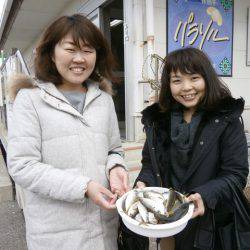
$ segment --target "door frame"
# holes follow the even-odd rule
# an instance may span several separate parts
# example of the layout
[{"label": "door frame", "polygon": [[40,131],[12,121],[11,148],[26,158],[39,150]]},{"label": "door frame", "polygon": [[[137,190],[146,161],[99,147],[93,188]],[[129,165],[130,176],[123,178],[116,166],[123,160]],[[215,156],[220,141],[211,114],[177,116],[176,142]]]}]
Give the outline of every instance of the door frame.
[{"label": "door frame", "polygon": [[[134,100],[134,88],[133,90],[134,82],[133,70],[131,66],[133,63],[133,59],[131,55],[131,51],[133,51],[134,47],[132,39],[132,28],[134,24],[133,19],[133,0],[123,0],[123,14],[124,36],[123,40],[124,46],[124,72],[125,78],[124,76],[125,94],[125,120],[126,136],[126,140],[131,141],[135,141],[135,128],[134,105],[135,105]],[[107,4],[113,1],[109,0],[97,0],[93,1],[89,0],[81,6],[77,11],[85,15],[99,27],[106,36],[106,32],[104,25],[105,20],[105,16],[102,10],[102,5]]]}]

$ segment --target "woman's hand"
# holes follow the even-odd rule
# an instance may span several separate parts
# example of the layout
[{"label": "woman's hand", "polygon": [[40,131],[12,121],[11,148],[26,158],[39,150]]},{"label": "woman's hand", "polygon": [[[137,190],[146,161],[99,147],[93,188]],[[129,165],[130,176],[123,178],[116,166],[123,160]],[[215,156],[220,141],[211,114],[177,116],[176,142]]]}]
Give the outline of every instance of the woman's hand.
[{"label": "woman's hand", "polygon": [[110,170],[110,183],[111,191],[119,196],[123,196],[122,195],[130,190],[129,185],[129,179],[128,172],[122,167],[118,166]]},{"label": "woman's hand", "polygon": [[192,218],[196,218],[195,217],[204,215],[205,211],[205,207],[201,196],[199,193],[194,193],[196,194],[191,194],[191,195],[187,197],[187,201],[193,201],[194,205],[194,211],[192,217]]},{"label": "woman's hand", "polygon": [[146,184],[143,182],[139,181],[136,183],[136,187],[141,189],[146,187]]},{"label": "woman's hand", "polygon": [[110,210],[110,209],[114,209],[116,208],[115,204],[116,198],[117,200],[117,195],[112,194],[110,191],[98,183],[93,181],[90,181],[87,186],[87,190],[86,194],[94,203],[102,208]]}]

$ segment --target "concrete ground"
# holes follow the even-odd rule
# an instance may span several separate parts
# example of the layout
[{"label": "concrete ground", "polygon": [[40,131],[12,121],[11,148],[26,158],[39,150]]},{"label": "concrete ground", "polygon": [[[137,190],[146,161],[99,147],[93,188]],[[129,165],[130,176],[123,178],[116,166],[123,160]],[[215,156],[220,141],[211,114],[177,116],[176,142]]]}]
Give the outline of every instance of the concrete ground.
[{"label": "concrete ground", "polygon": [[25,237],[25,233],[24,220],[22,212],[15,201],[7,201],[5,202],[1,202],[0,205],[0,250],[27,250],[26,242]]}]

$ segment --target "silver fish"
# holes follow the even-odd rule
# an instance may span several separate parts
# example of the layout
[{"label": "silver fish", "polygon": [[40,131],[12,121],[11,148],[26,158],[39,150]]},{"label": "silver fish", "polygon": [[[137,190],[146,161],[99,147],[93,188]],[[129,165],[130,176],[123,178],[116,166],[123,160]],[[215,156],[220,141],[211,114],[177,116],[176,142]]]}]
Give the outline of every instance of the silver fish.
[{"label": "silver fish", "polygon": [[134,219],[140,223],[144,222],[143,221],[142,217],[141,217],[140,213],[137,213]]},{"label": "silver fish", "polygon": [[164,200],[167,200],[169,195],[169,192],[166,192],[162,193],[162,194],[164,198]]},{"label": "silver fish", "polygon": [[136,202],[129,207],[131,208],[129,208],[127,213],[128,215],[129,216],[133,218],[134,216],[135,218],[135,216],[138,212],[138,202],[140,201],[138,201]]},{"label": "silver fish", "polygon": [[143,222],[148,223],[148,212],[147,210],[139,200],[138,205],[138,209],[139,213],[141,216],[143,220]]},{"label": "silver fish", "polygon": [[177,201],[178,199],[181,203],[185,203],[186,201],[186,196],[181,194],[178,192],[176,192]]},{"label": "silver fish", "polygon": [[160,223],[168,223],[176,221],[183,217],[188,211],[190,202],[189,202],[181,204],[178,208],[177,208],[169,213],[171,214],[166,215],[158,214],[160,213],[155,213],[155,218],[156,216],[157,220],[158,218]]},{"label": "silver fish", "polygon": [[131,190],[129,194],[127,196],[125,202],[125,210],[127,213],[132,204],[134,204],[137,200],[138,199],[137,196],[137,192],[135,190]]},{"label": "silver fish", "polygon": [[176,197],[176,193],[174,189],[170,188],[169,191],[168,200],[167,198],[166,204],[166,208],[167,212],[171,211],[171,210],[175,203]]},{"label": "silver fish", "polygon": [[181,200],[177,199],[176,200],[174,204],[169,212],[171,212],[175,210],[177,208],[183,203],[179,201]]},{"label": "silver fish", "polygon": [[162,194],[155,191],[145,191],[143,194],[145,198],[148,198],[152,200],[161,201],[163,202],[164,200],[164,198]]},{"label": "silver fish", "polygon": [[158,224],[158,220],[156,219],[154,214],[150,212],[148,213],[148,217],[149,223],[156,225],[154,224]]},{"label": "silver fish", "polygon": [[140,202],[147,208],[153,212],[159,213],[161,214],[165,214],[165,208],[162,202],[153,201],[153,200],[146,198],[139,198]]},{"label": "silver fish", "polygon": [[140,197],[143,198],[144,196],[144,192],[140,190],[135,193],[137,193],[137,197],[140,198]]},{"label": "silver fish", "polygon": [[136,189],[131,191],[123,201],[122,207],[125,213],[131,218],[135,219],[141,225],[146,225],[151,224],[153,225],[158,224],[169,223],[178,220],[186,214],[188,210],[189,204],[186,200],[185,196],[172,189],[167,192],[159,192],[150,190]]}]

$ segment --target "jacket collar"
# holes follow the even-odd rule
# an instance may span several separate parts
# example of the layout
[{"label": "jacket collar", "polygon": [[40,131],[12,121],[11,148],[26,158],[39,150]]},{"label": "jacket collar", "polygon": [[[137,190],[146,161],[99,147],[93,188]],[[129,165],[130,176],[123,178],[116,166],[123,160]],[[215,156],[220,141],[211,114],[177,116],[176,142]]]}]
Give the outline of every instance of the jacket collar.
[{"label": "jacket collar", "polygon": [[[212,119],[215,117],[221,116],[226,118],[227,120],[231,120],[238,119],[241,115],[244,109],[244,102],[243,98],[236,99],[231,97],[227,97],[223,99],[211,108],[211,110],[205,111],[205,115],[206,119]],[[164,120],[168,119],[170,113],[169,111],[163,112],[160,107],[159,103],[155,103],[153,104],[142,111],[142,123],[145,125],[164,121]]]},{"label": "jacket collar", "polygon": [[153,104],[142,111],[142,124],[146,125],[147,126],[156,125],[161,127],[165,127],[166,123],[169,118],[169,112],[165,112],[161,111],[161,109],[159,105],[159,103],[155,103]]},{"label": "jacket collar", "polygon": [[97,82],[92,81],[88,80],[87,82],[87,86],[88,90],[86,94],[86,98],[83,113],[84,111],[89,104],[96,98],[101,95],[102,91],[99,88],[99,83]]},{"label": "jacket collar", "polygon": [[[65,97],[56,87],[53,83],[40,83],[40,82],[36,85],[40,88],[41,92],[40,95],[43,100],[47,103],[53,107],[57,109],[68,113],[78,117],[81,118],[82,122],[86,124],[87,126],[87,122],[84,120],[83,115],[78,112],[70,103]],[[83,112],[91,102],[99,96],[101,95],[101,91],[99,88],[99,83],[88,80],[87,82],[88,90],[86,94],[86,96],[84,108]]]},{"label": "jacket collar", "polygon": [[231,97],[227,97],[223,99],[209,111],[205,111],[208,116],[208,118],[211,118],[221,116],[229,120],[233,120],[238,119],[241,115],[244,109],[244,106],[245,102],[243,98],[240,98],[236,99]]},{"label": "jacket collar", "polygon": [[49,83],[49,82],[47,83],[38,83],[37,85],[41,90],[41,96],[44,101],[47,102],[47,98],[46,98],[48,95],[55,98],[59,101],[61,101],[70,104],[68,100],[65,97],[56,87],[53,83]]}]

